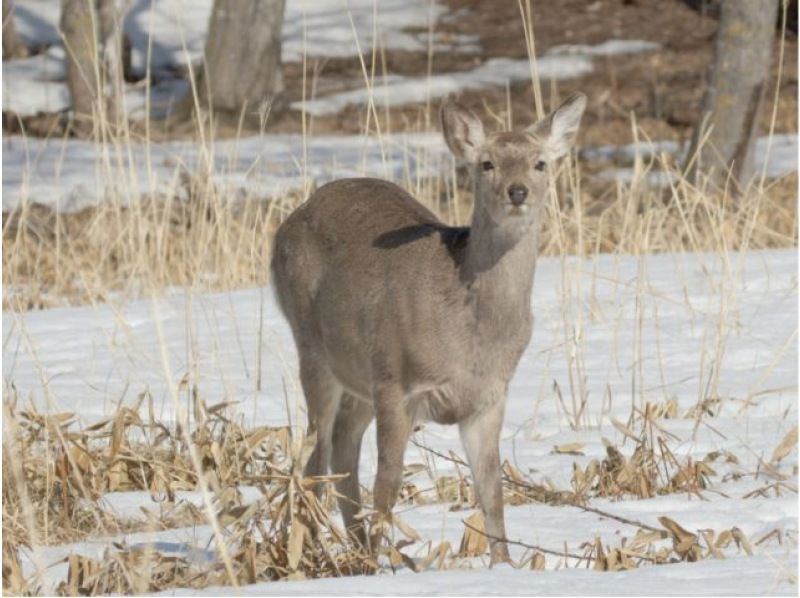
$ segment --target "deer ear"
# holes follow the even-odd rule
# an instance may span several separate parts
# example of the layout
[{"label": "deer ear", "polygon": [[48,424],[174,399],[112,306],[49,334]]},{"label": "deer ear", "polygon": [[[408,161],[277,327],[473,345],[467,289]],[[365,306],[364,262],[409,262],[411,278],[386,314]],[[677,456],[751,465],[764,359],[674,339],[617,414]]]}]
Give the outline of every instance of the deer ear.
[{"label": "deer ear", "polygon": [[484,143],[485,136],[482,122],[472,111],[453,101],[447,100],[441,105],[440,116],[444,138],[450,150],[458,160],[475,163],[478,159],[480,146]]},{"label": "deer ear", "polygon": [[587,99],[585,94],[578,92],[568,97],[559,107],[543,119],[528,128],[528,132],[545,142],[546,148],[551,160],[557,159],[567,154],[574,144],[582,115],[586,107]]}]

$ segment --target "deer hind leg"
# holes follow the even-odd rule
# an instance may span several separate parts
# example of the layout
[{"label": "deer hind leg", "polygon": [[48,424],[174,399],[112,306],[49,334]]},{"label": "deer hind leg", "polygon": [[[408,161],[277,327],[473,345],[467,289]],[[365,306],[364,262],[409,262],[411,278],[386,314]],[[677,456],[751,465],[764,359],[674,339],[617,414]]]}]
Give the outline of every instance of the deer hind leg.
[{"label": "deer hind leg", "polygon": [[391,521],[391,510],[397,498],[402,480],[404,452],[412,430],[413,421],[406,408],[402,391],[399,387],[392,386],[378,389],[375,393],[374,401],[376,414],[378,454],[378,465],[374,488],[374,507],[376,514],[373,525],[371,544],[374,551],[380,543],[380,535],[382,523]]},{"label": "deer hind leg", "polygon": [[361,494],[359,482],[359,468],[360,452],[363,436],[374,416],[374,411],[370,403],[354,397],[345,392],[342,397],[336,417],[333,430],[331,467],[334,474],[348,474],[348,476],[336,482],[336,488],[339,495],[338,502],[346,529],[364,546],[368,545],[363,523],[354,517],[361,509]]},{"label": "deer hind leg", "polygon": [[[327,475],[331,455],[333,427],[343,389],[322,359],[317,358],[306,352],[301,352],[300,363],[300,377],[306,400],[308,415],[308,436],[316,434],[316,441],[314,449],[306,465],[304,473],[306,477]],[[318,484],[313,487],[316,494],[320,498],[323,488],[323,484]]]},{"label": "deer hind leg", "polygon": [[478,500],[486,521],[486,531],[490,538],[491,565],[510,560],[506,542],[497,539],[506,539],[504,519],[499,447],[499,438],[502,425],[505,401],[503,397],[498,399],[487,411],[478,414],[460,424],[460,434],[474,479]]}]

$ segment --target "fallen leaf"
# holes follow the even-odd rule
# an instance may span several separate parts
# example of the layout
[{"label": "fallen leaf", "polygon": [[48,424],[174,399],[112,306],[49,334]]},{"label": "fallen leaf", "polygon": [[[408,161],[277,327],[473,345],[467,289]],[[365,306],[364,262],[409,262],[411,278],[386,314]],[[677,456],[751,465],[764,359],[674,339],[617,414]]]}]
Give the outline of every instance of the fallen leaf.
[{"label": "fallen leaf", "polygon": [[777,446],[774,451],[771,458],[771,463],[777,463],[789,454],[793,448],[798,444],[798,428],[796,425],[792,430],[791,429]]},{"label": "fallen leaf", "polygon": [[481,511],[476,511],[465,521],[470,527],[465,527],[464,533],[459,550],[459,556],[476,556],[484,554],[488,550],[489,544],[489,538],[484,534],[485,526],[484,516]]},{"label": "fallen leaf", "polygon": [[560,445],[554,446],[552,453],[556,454],[585,455],[582,451],[583,447],[585,446],[584,443],[577,442],[573,442]]}]

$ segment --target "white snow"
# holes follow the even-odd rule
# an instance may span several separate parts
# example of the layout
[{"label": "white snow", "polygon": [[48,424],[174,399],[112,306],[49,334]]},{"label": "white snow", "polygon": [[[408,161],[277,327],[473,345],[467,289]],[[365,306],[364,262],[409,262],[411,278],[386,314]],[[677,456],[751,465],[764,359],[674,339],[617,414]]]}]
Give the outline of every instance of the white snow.
[{"label": "white snow", "polygon": [[[451,159],[439,132],[374,136],[310,136],[305,144],[301,135],[269,135],[214,142],[206,150],[191,142],[135,143],[105,146],[75,139],[43,139],[9,136],[3,139],[3,211],[8,211],[26,202],[35,202],[63,212],[72,212],[105,200],[131,202],[146,194],[165,193],[180,196],[179,177],[182,172],[197,174],[205,171],[202,166],[208,155],[213,180],[228,197],[277,197],[310,181],[320,184],[332,179],[350,176],[378,176],[406,183],[416,182],[421,177],[438,174],[450,168]],[[767,178],[779,177],[797,169],[797,135],[775,135],[767,155],[767,138],[759,138],[755,163],[760,172],[768,155]],[[586,148],[580,154],[586,160],[607,159],[631,162],[636,151],[645,159],[659,152],[678,152],[675,142],[656,142],[651,144]],[[597,176],[628,181],[633,177],[633,168],[620,167],[601,172]],[[654,185],[668,184],[667,175],[652,169],[647,178]]]},{"label": "white snow", "polygon": [[637,53],[657,50],[661,47],[658,43],[644,40],[633,40],[611,39],[596,45],[576,44],[565,44],[552,47],[547,54],[556,55],[563,54],[601,56],[616,56],[626,54]]},{"label": "white snow", "polygon": [[[296,102],[291,106],[314,115],[335,113],[351,103],[366,106],[371,95],[377,107],[392,106],[423,101],[428,98],[437,98],[465,90],[486,88],[531,79],[531,67],[529,59],[492,58],[468,72],[440,73],[419,77],[396,77],[387,81],[376,81],[372,89],[363,88],[325,96],[304,102]],[[538,59],[538,73],[541,80],[552,80],[577,77],[592,72],[591,60],[582,56],[545,56]]]},{"label": "white snow", "polygon": [[201,165],[209,161],[213,180],[227,197],[235,198],[244,195],[259,197],[276,197],[290,190],[302,187],[306,180],[320,184],[337,177],[371,175],[402,181],[416,181],[418,177],[441,172],[447,153],[440,134],[393,134],[380,137],[364,136],[312,136],[305,144],[301,135],[270,135],[215,142],[205,149],[193,142],[173,142],[144,144],[104,145],[73,139],[44,139],[9,136],[3,140],[3,210],[7,211],[25,202],[36,202],[64,212],[76,211],[104,200],[113,199],[124,203],[137,199],[144,194],[165,193],[181,196],[178,183],[181,172],[195,174],[206,171]]},{"label": "white snow", "polygon": [[[593,506],[656,526],[658,516],[667,515],[689,530],[740,528],[752,541],[778,528],[785,540],[756,546],[754,556],[728,549],[726,559],[648,567],[612,574],[572,568],[540,571],[516,570],[506,566],[488,570],[485,557],[464,561],[464,569],[416,574],[404,569],[378,576],[191,590],[206,595],[520,594],[675,595],[797,594],[797,492],[744,499],[744,495],[773,481],[761,467],[798,418],[798,253],[793,249],[724,255],[698,254],[540,259],[533,296],[535,335],[511,384],[501,441],[501,454],[532,480],[568,490],[573,466],[604,458],[604,439],[609,439],[628,456],[633,449],[611,422],[627,419],[633,405],[676,399],[679,417],[659,420],[677,457],[701,459],[713,450],[731,451],[740,462],[713,464],[717,474],[701,497],[673,494],[646,500],[591,500]],[[182,393],[174,403],[169,388],[188,375],[207,404],[237,400],[229,416],[254,424],[305,426],[305,413],[291,334],[268,287],[202,295],[176,288],[163,297],[85,307],[2,314],[4,399],[15,389],[22,401],[51,412],[75,411],[81,426],[101,420],[146,390],[154,397],[156,418],[169,423],[186,407]],[[344,137],[274,135],[216,142],[203,149],[189,142],[106,147],[76,140],[9,138],[3,140],[3,210],[33,200],[67,212],[110,198],[131,202],[145,193],[177,193],[179,173],[202,171],[208,162],[213,181],[232,197],[277,195],[308,182],[368,173],[413,185],[419,176],[437,173],[451,162],[439,133]],[[425,0],[289,0],[284,27],[284,57],[355,55],[355,30],[362,52],[374,47],[426,50],[429,26],[445,11],[443,3]],[[211,0],[134,0],[125,26],[134,43],[134,66],[143,68],[148,37],[159,83],[152,91],[156,111],[164,112],[185,85],[172,69],[197,59],[202,53]],[[3,62],[3,107],[23,114],[67,109],[57,0],[17,0],[15,24],[27,42],[52,46],[38,57]],[[615,547],[636,528],[570,507],[531,504],[506,508],[508,537],[558,550],[598,538]],[[43,547],[23,553],[25,573],[32,574],[36,562],[47,565],[46,591],[66,575],[66,563],[55,562],[74,552],[100,559],[119,540],[202,562],[216,558],[207,525]],[[529,79],[528,60],[495,59],[468,71],[418,79],[393,76],[374,85],[375,104],[414,102],[465,89]],[[611,40],[598,46],[561,46],[537,60],[543,79],[589,73],[592,57],[653,50],[652,42]],[[450,504],[401,505],[395,511],[427,541],[458,544],[468,512],[450,510]],[[101,506],[121,517],[140,518],[143,507],[157,513],[161,506],[146,492],[115,492],[101,497]],[[780,176],[797,168],[797,136],[774,136],[767,164],[767,176]],[[585,149],[584,158],[631,161],[634,153],[681,152],[677,144],[658,143],[648,146]],[[427,424],[414,440],[441,452],[462,452],[456,428]],[[570,405],[573,382],[583,376],[588,405],[585,420],[575,430],[554,389],[556,384]],[[366,91],[356,90],[312,100],[305,109],[316,114],[367,101]],[[374,424],[365,437],[360,475],[364,485],[374,480],[377,458]],[[722,399],[717,415],[704,417],[698,429],[685,412],[707,397]],[[433,36],[434,48],[468,52],[476,49],[474,37]],[[432,461],[438,474],[453,472],[453,465],[410,444],[405,463]],[[797,448],[777,465],[789,485],[797,488]],[[125,94],[128,112],[143,116],[144,87],[130,86]],[[553,454],[553,445],[581,442],[583,455]],[[178,501],[199,505],[197,492],[178,492]],[[244,503],[258,498],[257,488],[241,487]],[[422,471],[412,480],[422,489],[433,483]],[[425,553],[423,542],[405,549],[415,557]],[[512,557],[521,559],[524,549],[512,545]]]},{"label": "white snow", "polygon": [[[151,494],[141,491],[117,491],[105,493],[99,501],[101,508],[118,519],[126,520],[145,520],[143,508],[157,515],[165,506],[163,502],[157,502]],[[169,509],[179,507],[183,502],[199,508],[203,507],[203,496],[199,491],[175,491],[175,504],[167,505]],[[250,486],[239,486],[238,490],[241,494],[241,504],[245,505],[253,502],[262,496],[258,488]]]},{"label": "white snow", "polygon": [[[287,61],[301,60],[304,54],[317,57],[349,56],[357,53],[353,29],[357,32],[359,44],[363,51],[371,50],[376,41],[386,49],[427,50],[428,36],[404,29],[427,29],[447,10],[440,2],[426,0],[290,0],[285,8],[282,56]],[[124,23],[124,29],[133,46],[133,67],[141,70],[145,68],[148,42],[152,44],[151,65],[154,70],[186,64],[201,58],[204,47],[213,0],[136,0],[122,3],[130,5]],[[59,44],[61,40],[58,27],[62,0],[16,0],[14,17],[17,31],[28,44]],[[476,43],[475,38],[467,36],[448,36],[449,48]],[[377,29],[377,38],[372,34]]]},{"label": "white snow", "polygon": [[72,104],[65,81],[66,69],[64,61],[65,52],[62,46],[52,46],[44,53],[27,58],[3,61],[3,111],[9,110],[21,115],[34,114],[39,111],[56,112],[68,109]]},{"label": "white snow", "polygon": [[[793,133],[777,133],[770,137],[764,136],[757,139],[754,152],[755,172],[760,175],[763,171],[768,179],[779,178],[798,170],[798,135]],[[664,155],[670,155],[683,162],[689,147],[688,142],[683,144],[673,141],[644,141],[620,146],[600,146],[583,148],[579,155],[586,160],[607,160],[624,163],[631,163],[638,157],[644,160],[656,160]],[[630,182],[635,176],[634,168],[621,167],[602,171],[598,176],[602,178]],[[652,170],[646,174],[652,186],[668,186],[673,179],[670,174],[657,170]]]},{"label": "white snow", "polygon": [[[430,43],[435,52],[474,52],[479,50],[479,39],[473,35],[436,32],[434,25],[447,8],[434,0],[293,0],[287,3],[283,29],[282,57],[286,61],[298,61],[304,57],[344,57],[371,51],[375,46],[387,50],[427,51]],[[124,29],[132,43],[132,67],[144,74],[148,60],[157,80],[150,92],[154,116],[163,115],[174,102],[186,92],[186,82],[177,71],[202,59],[212,0],[138,0],[132,3],[124,21]],[[42,112],[59,112],[71,107],[65,80],[64,51],[58,31],[60,0],[18,0],[15,4],[15,25],[28,44],[50,46],[46,53],[30,58],[3,62],[3,110],[26,116]],[[529,60],[494,58],[470,71],[436,74],[431,77],[401,77],[383,81],[376,85],[375,98],[381,105],[394,105],[439,97],[466,89],[478,89],[531,78]],[[656,43],[640,40],[610,40],[596,46],[576,45],[559,46],[538,59],[538,73],[542,81],[582,76],[592,70],[591,57],[648,51],[658,47]],[[296,109],[305,108],[310,114],[325,114],[337,111],[349,103],[365,104],[370,93],[362,81],[357,89],[293,104]],[[132,117],[144,118],[146,86],[126,85],[125,108]]]},{"label": "white snow", "polygon": [[[365,88],[329,95],[304,102],[296,102],[292,106],[314,115],[335,113],[351,103],[366,106],[371,96],[377,107],[400,105],[440,97],[466,90],[489,88],[532,79],[532,67],[530,59],[493,58],[468,71],[436,74],[419,77],[395,77],[388,81],[376,80],[371,89]],[[596,46],[583,45],[556,46],[536,60],[536,73],[541,81],[557,80],[584,76],[592,71],[592,56],[611,56],[657,49],[659,44],[638,40],[609,40]]]},{"label": "white snow", "polygon": [[[512,595],[529,596],[573,596],[588,595],[611,596],[659,596],[792,594],[794,588],[781,579],[781,572],[793,569],[793,561],[787,550],[756,557],[735,557],[728,560],[643,568],[623,573],[605,573],[583,568],[549,571],[516,570],[506,566],[493,569],[460,569],[452,571],[433,572],[417,575],[403,569],[389,579],[384,576],[356,577],[343,580],[329,579],[283,583],[264,583],[237,588],[236,596],[297,596],[320,595],[345,596],[394,595],[428,596],[433,595],[456,596]],[[182,596],[198,595],[207,596],[231,594],[230,588],[213,587],[202,590],[180,590],[160,594]],[[747,574],[741,575],[744,567]]]},{"label": "white snow", "polygon": [[[664,430],[678,437],[668,442],[676,456],[701,459],[712,450],[728,450],[739,458],[739,464],[714,462],[716,473],[702,499],[677,493],[646,500],[592,500],[593,506],[656,526],[658,516],[667,515],[689,530],[739,528],[753,541],[777,528],[787,535],[784,542],[759,545],[751,558],[733,549],[725,560],[647,567],[627,572],[601,573],[579,569],[537,572],[502,567],[489,571],[481,558],[464,563],[476,569],[413,574],[403,569],[388,582],[386,577],[261,584],[238,590],[248,594],[387,594],[661,594],[797,594],[797,495],[787,490],[780,496],[742,498],[747,493],[773,481],[771,477],[752,477],[797,420],[797,255],[793,249],[728,255],[696,254],[550,259],[539,260],[533,300],[536,325],[532,341],[511,384],[501,443],[502,455],[537,482],[549,480],[558,488],[569,488],[573,461],[584,468],[591,459],[604,457],[603,438],[608,438],[629,456],[633,448],[610,422],[627,418],[633,403],[678,400],[678,418],[659,420]],[[75,412],[82,423],[96,422],[147,389],[155,400],[156,417],[169,422],[176,414],[168,386],[189,374],[207,405],[226,400],[239,401],[231,415],[255,424],[304,426],[303,401],[296,374],[296,356],[288,326],[278,312],[270,288],[204,295],[176,290],[165,298],[87,307],[3,314],[3,374],[7,393],[12,383],[20,395],[42,410]],[[598,538],[613,546],[636,529],[571,507],[532,504],[506,508],[509,538],[558,549]],[[450,512],[448,504],[397,507],[396,512],[426,540],[458,544],[468,512]],[[209,558],[208,531],[203,526],[128,537],[128,543],[149,542],[164,550]],[[588,395],[587,419],[579,429],[573,429],[552,388],[555,381],[570,404],[570,369],[580,362]],[[442,452],[461,450],[456,428],[427,424],[415,440]],[[44,548],[37,556],[47,564],[72,550],[99,556],[113,539]],[[695,419],[683,417],[708,392],[722,399],[719,414],[705,417],[694,435]],[[368,430],[362,454],[361,483],[372,484],[376,466],[375,426]],[[145,492],[106,496],[105,501],[124,514],[153,503]],[[797,486],[797,449],[778,466],[791,486]],[[584,456],[552,454],[553,445],[580,441]],[[717,389],[708,383],[717,346],[723,346]],[[423,462],[431,456],[410,444],[405,462]],[[169,367],[169,379],[160,358],[159,335],[163,335]],[[424,471],[412,479],[421,489],[432,484]],[[452,463],[434,460],[438,474],[452,472]],[[61,564],[47,572],[52,581],[65,572]],[[420,543],[406,550],[419,557],[426,552]],[[519,560],[524,551],[515,545],[511,555]],[[259,310],[264,309],[263,331],[258,329]],[[261,361],[257,361],[259,336],[263,338]],[[263,387],[255,389],[259,370]],[[208,589],[208,595],[232,590]]]},{"label": "white snow", "polygon": [[[312,57],[344,57],[370,51],[376,44],[385,49],[428,51],[430,27],[445,10],[441,3],[425,0],[294,0],[287,2],[283,30],[282,58],[286,61],[299,61],[305,55]],[[171,90],[173,99],[184,91],[173,81],[177,76],[176,70],[201,59],[213,0],[137,0],[131,3],[123,26],[132,43],[132,67],[144,74],[149,52],[151,68],[160,84]],[[3,62],[4,91],[3,108],[25,116],[43,112],[56,112],[70,107],[61,57],[65,54],[58,29],[61,0],[16,0],[14,18],[18,32],[29,45],[51,45],[45,56]],[[471,52],[476,50],[478,40],[473,36],[455,34],[446,36],[434,33],[433,42],[435,51]],[[144,105],[142,86],[128,90],[128,104],[133,116],[144,116],[134,108]]]}]

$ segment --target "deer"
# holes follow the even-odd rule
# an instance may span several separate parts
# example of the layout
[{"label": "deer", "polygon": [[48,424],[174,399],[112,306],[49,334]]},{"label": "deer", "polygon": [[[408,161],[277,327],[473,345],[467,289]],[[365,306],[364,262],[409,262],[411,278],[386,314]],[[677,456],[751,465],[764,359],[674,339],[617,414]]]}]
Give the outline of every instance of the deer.
[{"label": "deer", "polygon": [[[472,176],[474,201],[470,227],[448,226],[401,187],[376,178],[345,178],[321,186],[281,224],[275,235],[270,269],[278,305],[289,323],[298,354],[300,382],[307,406],[308,434],[316,442],[305,467],[305,475],[345,474],[335,482],[345,528],[364,546],[374,551],[382,538],[375,530],[386,529],[401,486],[405,448],[415,427],[427,421],[458,426],[489,540],[491,566],[510,561],[505,528],[499,445],[509,384],[533,332],[532,292],[540,232],[553,165],[573,147],[587,97],[576,92],[544,118],[524,129],[486,134],[479,116],[451,98],[441,104],[440,119],[445,142],[458,162],[466,165]],[[363,435],[374,417],[376,421],[377,459],[372,520],[368,533],[364,529],[359,480],[359,460]]]}]

